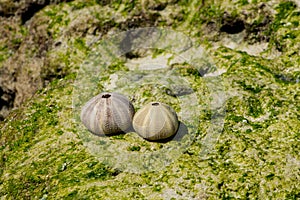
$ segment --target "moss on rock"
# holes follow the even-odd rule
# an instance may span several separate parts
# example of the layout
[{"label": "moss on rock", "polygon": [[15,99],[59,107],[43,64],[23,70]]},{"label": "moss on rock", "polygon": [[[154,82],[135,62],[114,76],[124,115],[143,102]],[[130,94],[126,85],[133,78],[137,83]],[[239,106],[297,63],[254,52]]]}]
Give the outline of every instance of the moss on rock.
[{"label": "moss on rock", "polygon": [[[217,199],[299,199],[300,130],[299,47],[300,42],[299,25],[300,18],[298,5],[293,1],[243,1],[234,2],[222,1],[215,3],[208,1],[199,2],[175,1],[92,1],[86,2],[80,1],[66,2],[55,5],[49,5],[32,17],[29,27],[22,25],[9,31],[16,33],[12,38],[18,38],[19,51],[8,51],[14,48],[9,37],[0,38],[0,62],[4,64],[9,57],[24,56],[13,61],[14,68],[25,59],[21,72],[25,74],[36,67],[36,63],[42,63],[38,75],[48,84],[41,84],[34,96],[12,112],[0,125],[0,196],[4,199]],[[186,122],[187,129],[191,131],[192,141],[175,153],[174,159],[158,171],[145,170],[136,174],[122,169],[122,165],[114,165],[95,154],[87,144],[96,137],[83,138],[82,134],[90,134],[78,126],[78,121],[74,113],[83,99],[76,100],[78,78],[82,71],[81,64],[95,48],[100,38],[107,38],[120,30],[148,26],[157,25],[170,26],[189,34],[195,40],[206,48],[209,59],[201,62],[201,68],[197,69],[183,58],[189,58],[193,48],[189,46],[174,56],[166,49],[132,52],[121,56],[107,67],[95,81],[93,93],[104,90],[113,90],[117,87],[121,91],[127,93],[137,109],[147,102],[157,98],[172,105],[181,117],[190,114],[197,123],[193,130]],[[158,151],[167,147],[171,149],[181,142],[152,143],[141,139],[135,133],[131,132],[123,135],[97,139],[92,145],[97,144],[105,148],[117,147],[116,152],[123,151],[129,155],[140,156],[144,153]],[[149,84],[139,85],[138,81],[148,77],[146,71],[133,71],[140,67],[147,69],[147,61],[161,62],[164,67],[156,70]],[[173,70],[189,85],[175,83],[169,85],[160,85],[159,77]],[[224,103],[219,107],[212,106],[211,99],[216,99],[209,89],[211,85],[217,87],[214,92],[219,92],[220,101]],[[213,120],[220,124],[221,131],[210,140]],[[195,96],[190,102],[192,109],[188,110],[181,104],[190,94]],[[267,44],[263,49],[253,53],[249,49],[253,44]],[[227,30],[243,24],[242,29]],[[219,77],[219,84],[213,81],[213,77]],[[209,152],[203,155],[205,147]],[[263,10],[268,14],[264,19]]]}]

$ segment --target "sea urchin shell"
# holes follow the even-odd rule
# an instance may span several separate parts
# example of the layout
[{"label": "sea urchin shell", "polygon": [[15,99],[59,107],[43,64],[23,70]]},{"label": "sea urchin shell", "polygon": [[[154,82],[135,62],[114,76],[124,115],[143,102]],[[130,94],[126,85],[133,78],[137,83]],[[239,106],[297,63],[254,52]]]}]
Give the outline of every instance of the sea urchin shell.
[{"label": "sea urchin shell", "polygon": [[132,123],[132,119],[134,114],[134,108],[130,101],[123,95],[116,93],[103,92],[89,100],[83,107],[81,111],[81,117],[80,115],[81,120],[88,130],[97,135],[111,135],[119,133],[124,132],[131,127]]},{"label": "sea urchin shell", "polygon": [[138,134],[142,137],[148,140],[160,140],[168,138],[176,134],[179,124],[177,115],[175,111],[169,106],[163,103],[157,102],[153,102],[148,104],[139,110],[135,115],[133,119],[133,127]]}]

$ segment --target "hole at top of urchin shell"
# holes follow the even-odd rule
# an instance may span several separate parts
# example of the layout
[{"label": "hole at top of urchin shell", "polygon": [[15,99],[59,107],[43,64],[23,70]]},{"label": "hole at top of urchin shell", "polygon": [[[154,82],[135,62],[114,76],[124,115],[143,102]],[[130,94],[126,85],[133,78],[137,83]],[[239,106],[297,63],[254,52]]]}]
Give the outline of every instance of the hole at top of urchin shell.
[{"label": "hole at top of urchin shell", "polygon": [[152,102],[152,106],[158,106],[160,104],[157,102],[153,103]]},{"label": "hole at top of urchin shell", "polygon": [[111,96],[111,94],[106,94],[102,95],[102,98],[110,98]]}]

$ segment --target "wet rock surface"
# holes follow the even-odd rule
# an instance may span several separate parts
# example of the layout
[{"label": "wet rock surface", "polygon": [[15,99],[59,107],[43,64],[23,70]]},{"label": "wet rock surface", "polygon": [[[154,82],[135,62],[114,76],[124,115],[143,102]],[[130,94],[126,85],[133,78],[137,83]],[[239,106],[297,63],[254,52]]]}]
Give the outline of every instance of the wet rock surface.
[{"label": "wet rock surface", "polygon": [[[98,198],[121,199],[227,199],[231,198],[252,199],[299,199],[299,148],[300,63],[299,59],[300,39],[300,10],[298,1],[243,1],[227,2],[166,0],[156,1],[74,1],[0,1],[0,128],[0,196],[5,199],[27,199],[31,198],[46,199],[85,199]],[[141,139],[133,132],[110,137],[100,138],[92,135],[77,122],[76,113],[87,94],[92,96],[104,90],[124,92],[138,110],[149,101],[160,100],[172,106],[178,114],[182,130],[178,138],[167,142],[153,143]],[[138,31],[126,37],[119,49],[123,54],[110,63],[98,74],[90,72],[85,77],[82,63],[89,60],[101,42],[123,31],[153,26],[172,29],[189,37],[164,37],[163,33],[156,35],[149,40],[134,40],[146,32]],[[165,49],[129,50],[139,42],[149,44],[155,38],[160,45],[171,46],[176,52]],[[207,54],[205,59],[195,59],[203,52]],[[85,82],[80,78],[96,78]],[[94,59],[95,65],[103,60]],[[85,84],[90,84],[92,88],[85,88]]]}]

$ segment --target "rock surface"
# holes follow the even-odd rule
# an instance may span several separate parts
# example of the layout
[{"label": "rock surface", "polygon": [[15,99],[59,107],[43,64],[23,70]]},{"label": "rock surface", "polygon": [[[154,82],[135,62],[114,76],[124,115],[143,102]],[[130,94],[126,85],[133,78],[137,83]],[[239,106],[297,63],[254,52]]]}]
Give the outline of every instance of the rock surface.
[{"label": "rock surface", "polygon": [[[153,1],[58,1],[47,3],[40,1],[7,1],[0,1],[0,117],[3,121],[0,125],[0,195],[2,199],[194,199],[295,199],[300,198],[300,156],[299,125],[300,111],[300,56],[300,9],[297,1],[200,1],[167,0]],[[78,121],[78,111],[85,100],[103,90],[120,91],[131,99],[136,109],[152,101],[164,101],[175,109],[182,123],[180,134],[170,141],[159,143],[142,140],[134,132],[110,137],[96,137],[85,130]],[[133,49],[140,44],[151,44],[161,49]],[[105,44],[100,41],[120,41],[124,41],[115,49],[113,42]],[[112,59],[102,68],[94,68],[103,62],[103,58]],[[155,29],[136,29],[145,27],[158,27],[166,32]],[[126,35],[119,33],[133,29],[138,30]],[[151,35],[147,40],[142,40],[145,33]]]}]

